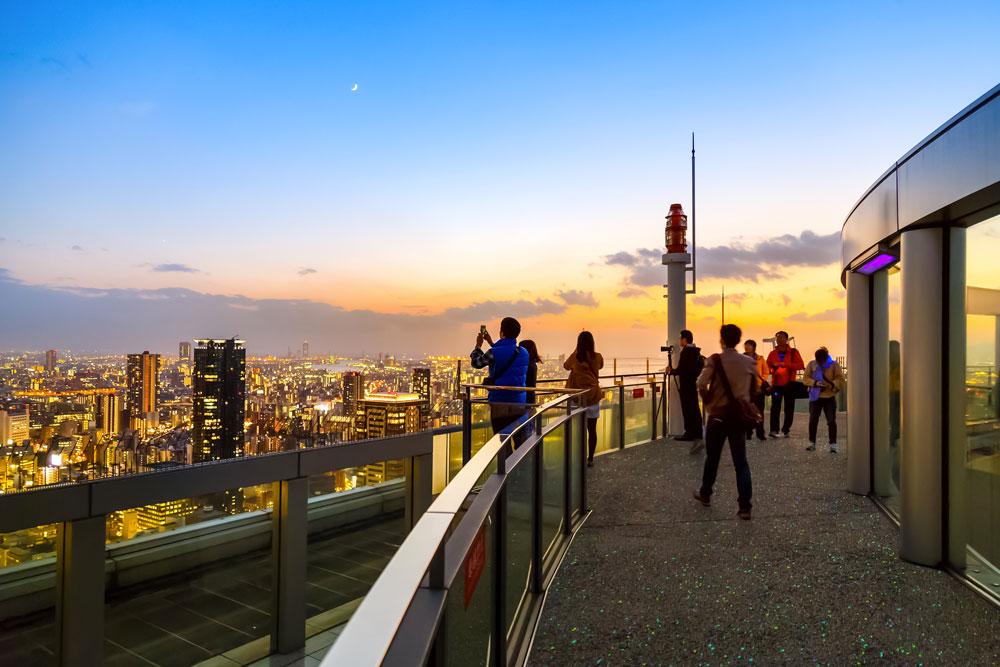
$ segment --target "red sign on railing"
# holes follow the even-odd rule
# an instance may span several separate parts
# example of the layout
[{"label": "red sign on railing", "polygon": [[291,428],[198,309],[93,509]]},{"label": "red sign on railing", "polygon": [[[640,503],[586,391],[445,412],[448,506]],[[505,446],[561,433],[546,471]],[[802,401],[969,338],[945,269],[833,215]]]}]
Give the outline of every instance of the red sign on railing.
[{"label": "red sign on railing", "polygon": [[464,607],[468,609],[478,583],[486,564],[485,531],[485,525],[480,531],[474,540],[466,557],[464,564]]},{"label": "red sign on railing", "polygon": [[634,388],[632,393],[632,397],[637,399],[639,398],[643,398],[644,396],[644,388],[639,387],[641,388]]}]

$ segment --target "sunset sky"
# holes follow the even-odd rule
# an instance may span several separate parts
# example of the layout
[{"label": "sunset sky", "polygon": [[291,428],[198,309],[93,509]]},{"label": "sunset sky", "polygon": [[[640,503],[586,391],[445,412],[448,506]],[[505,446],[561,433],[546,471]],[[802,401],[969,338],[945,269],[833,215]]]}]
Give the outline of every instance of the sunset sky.
[{"label": "sunset sky", "polygon": [[665,336],[663,223],[672,201],[690,210],[690,131],[697,132],[700,283],[687,312],[697,339],[714,350],[722,285],[727,291],[727,317],[759,339],[785,327],[807,349],[823,343],[842,355],[844,298],[838,272],[840,226],[855,200],[898,156],[998,81],[1000,3],[950,4],[944,16],[938,3],[829,3],[792,10],[787,3],[714,3],[705,9],[677,3],[355,3],[124,3],[7,3],[0,6],[0,294],[6,305],[0,324],[0,349],[173,350],[182,338],[241,334],[252,352],[283,352],[309,338],[316,352],[466,353],[480,323],[517,315],[545,354],[568,351],[581,327],[592,329],[606,355],[656,356]]}]

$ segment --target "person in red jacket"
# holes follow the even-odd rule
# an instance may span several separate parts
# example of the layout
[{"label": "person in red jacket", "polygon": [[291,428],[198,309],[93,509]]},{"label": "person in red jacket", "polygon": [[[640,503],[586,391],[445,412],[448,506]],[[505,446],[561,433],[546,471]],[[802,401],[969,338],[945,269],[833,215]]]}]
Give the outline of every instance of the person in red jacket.
[{"label": "person in red jacket", "polygon": [[805,369],[804,363],[798,350],[789,345],[789,334],[784,331],[778,331],[775,335],[776,346],[770,353],[767,359],[767,364],[771,373],[772,399],[770,415],[770,437],[777,437],[779,430],[779,422],[782,405],[784,402],[784,419],[780,429],[782,435],[787,438],[793,422],[795,397],[789,385],[796,381],[796,373]]}]

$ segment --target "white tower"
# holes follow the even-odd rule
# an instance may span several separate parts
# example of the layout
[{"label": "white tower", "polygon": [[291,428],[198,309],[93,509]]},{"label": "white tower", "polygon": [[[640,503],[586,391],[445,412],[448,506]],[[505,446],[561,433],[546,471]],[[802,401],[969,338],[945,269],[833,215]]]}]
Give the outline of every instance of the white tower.
[{"label": "white tower", "polygon": [[[674,364],[678,363],[679,351],[676,344],[681,330],[686,329],[686,316],[687,268],[691,261],[691,255],[687,251],[686,235],[687,219],[680,204],[672,204],[667,219],[666,232],[666,253],[662,255],[662,262],[667,268],[667,297],[668,303],[666,348],[673,348],[673,352],[670,356]],[[667,435],[684,435],[684,427],[678,388],[674,378],[668,378],[667,401]]]}]

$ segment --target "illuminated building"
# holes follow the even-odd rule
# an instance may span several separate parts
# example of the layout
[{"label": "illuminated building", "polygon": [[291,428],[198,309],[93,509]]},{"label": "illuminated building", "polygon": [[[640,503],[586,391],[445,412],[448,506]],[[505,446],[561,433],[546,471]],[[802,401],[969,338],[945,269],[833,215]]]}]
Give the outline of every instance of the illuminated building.
[{"label": "illuminated building", "polygon": [[45,364],[44,368],[47,373],[52,373],[55,371],[58,359],[58,354],[56,350],[52,349],[53,350],[47,350],[45,354]]},{"label": "illuminated building", "polygon": [[185,361],[191,361],[191,343],[188,341],[181,341],[179,344],[179,359]]},{"label": "illuminated building", "polygon": [[308,358],[309,354],[309,342],[305,340],[302,344],[302,357],[304,358]]},{"label": "illuminated building", "polygon": [[411,391],[419,396],[422,403],[420,413],[420,419],[419,430],[427,429],[429,425],[432,404],[431,399],[431,369],[428,367],[419,367],[413,369],[412,374],[411,387]]},{"label": "illuminated building", "polygon": [[342,383],[342,392],[344,411],[344,416],[351,417],[355,416],[359,407],[359,403],[364,397],[364,377],[362,373],[355,371],[350,371],[343,374]]},{"label": "illuminated building", "polygon": [[[359,438],[380,438],[414,432],[420,430],[422,398],[416,394],[385,393],[368,395],[359,404],[358,412],[355,428]],[[365,465],[365,483],[375,484],[401,477],[404,473],[402,460],[392,460]]]},{"label": "illuminated building", "polygon": [[171,501],[144,506],[136,509],[138,530],[161,530],[170,524],[177,523],[184,526],[183,519],[192,514],[196,507],[187,499],[177,499]]},{"label": "illuminated building", "polygon": [[26,405],[23,409],[16,411],[11,409],[5,410],[0,410],[0,445],[12,444],[17,445],[23,444],[30,436],[30,413],[29,409]]},{"label": "illuminated building", "polygon": [[118,395],[98,395],[96,398],[95,409],[95,415],[97,423],[97,428],[107,434],[118,434],[121,430],[121,411],[119,407],[120,401]]},{"label": "illuminated building", "polygon": [[143,435],[156,422],[157,402],[159,386],[160,355],[145,351],[140,354],[129,354],[126,367],[127,379],[126,408],[128,415],[128,427],[138,430]]},{"label": "illuminated building", "polygon": [[237,457],[244,454],[244,426],[246,383],[245,370],[245,349],[241,340],[231,339],[202,339],[197,341],[194,353],[192,454],[193,463]]}]

